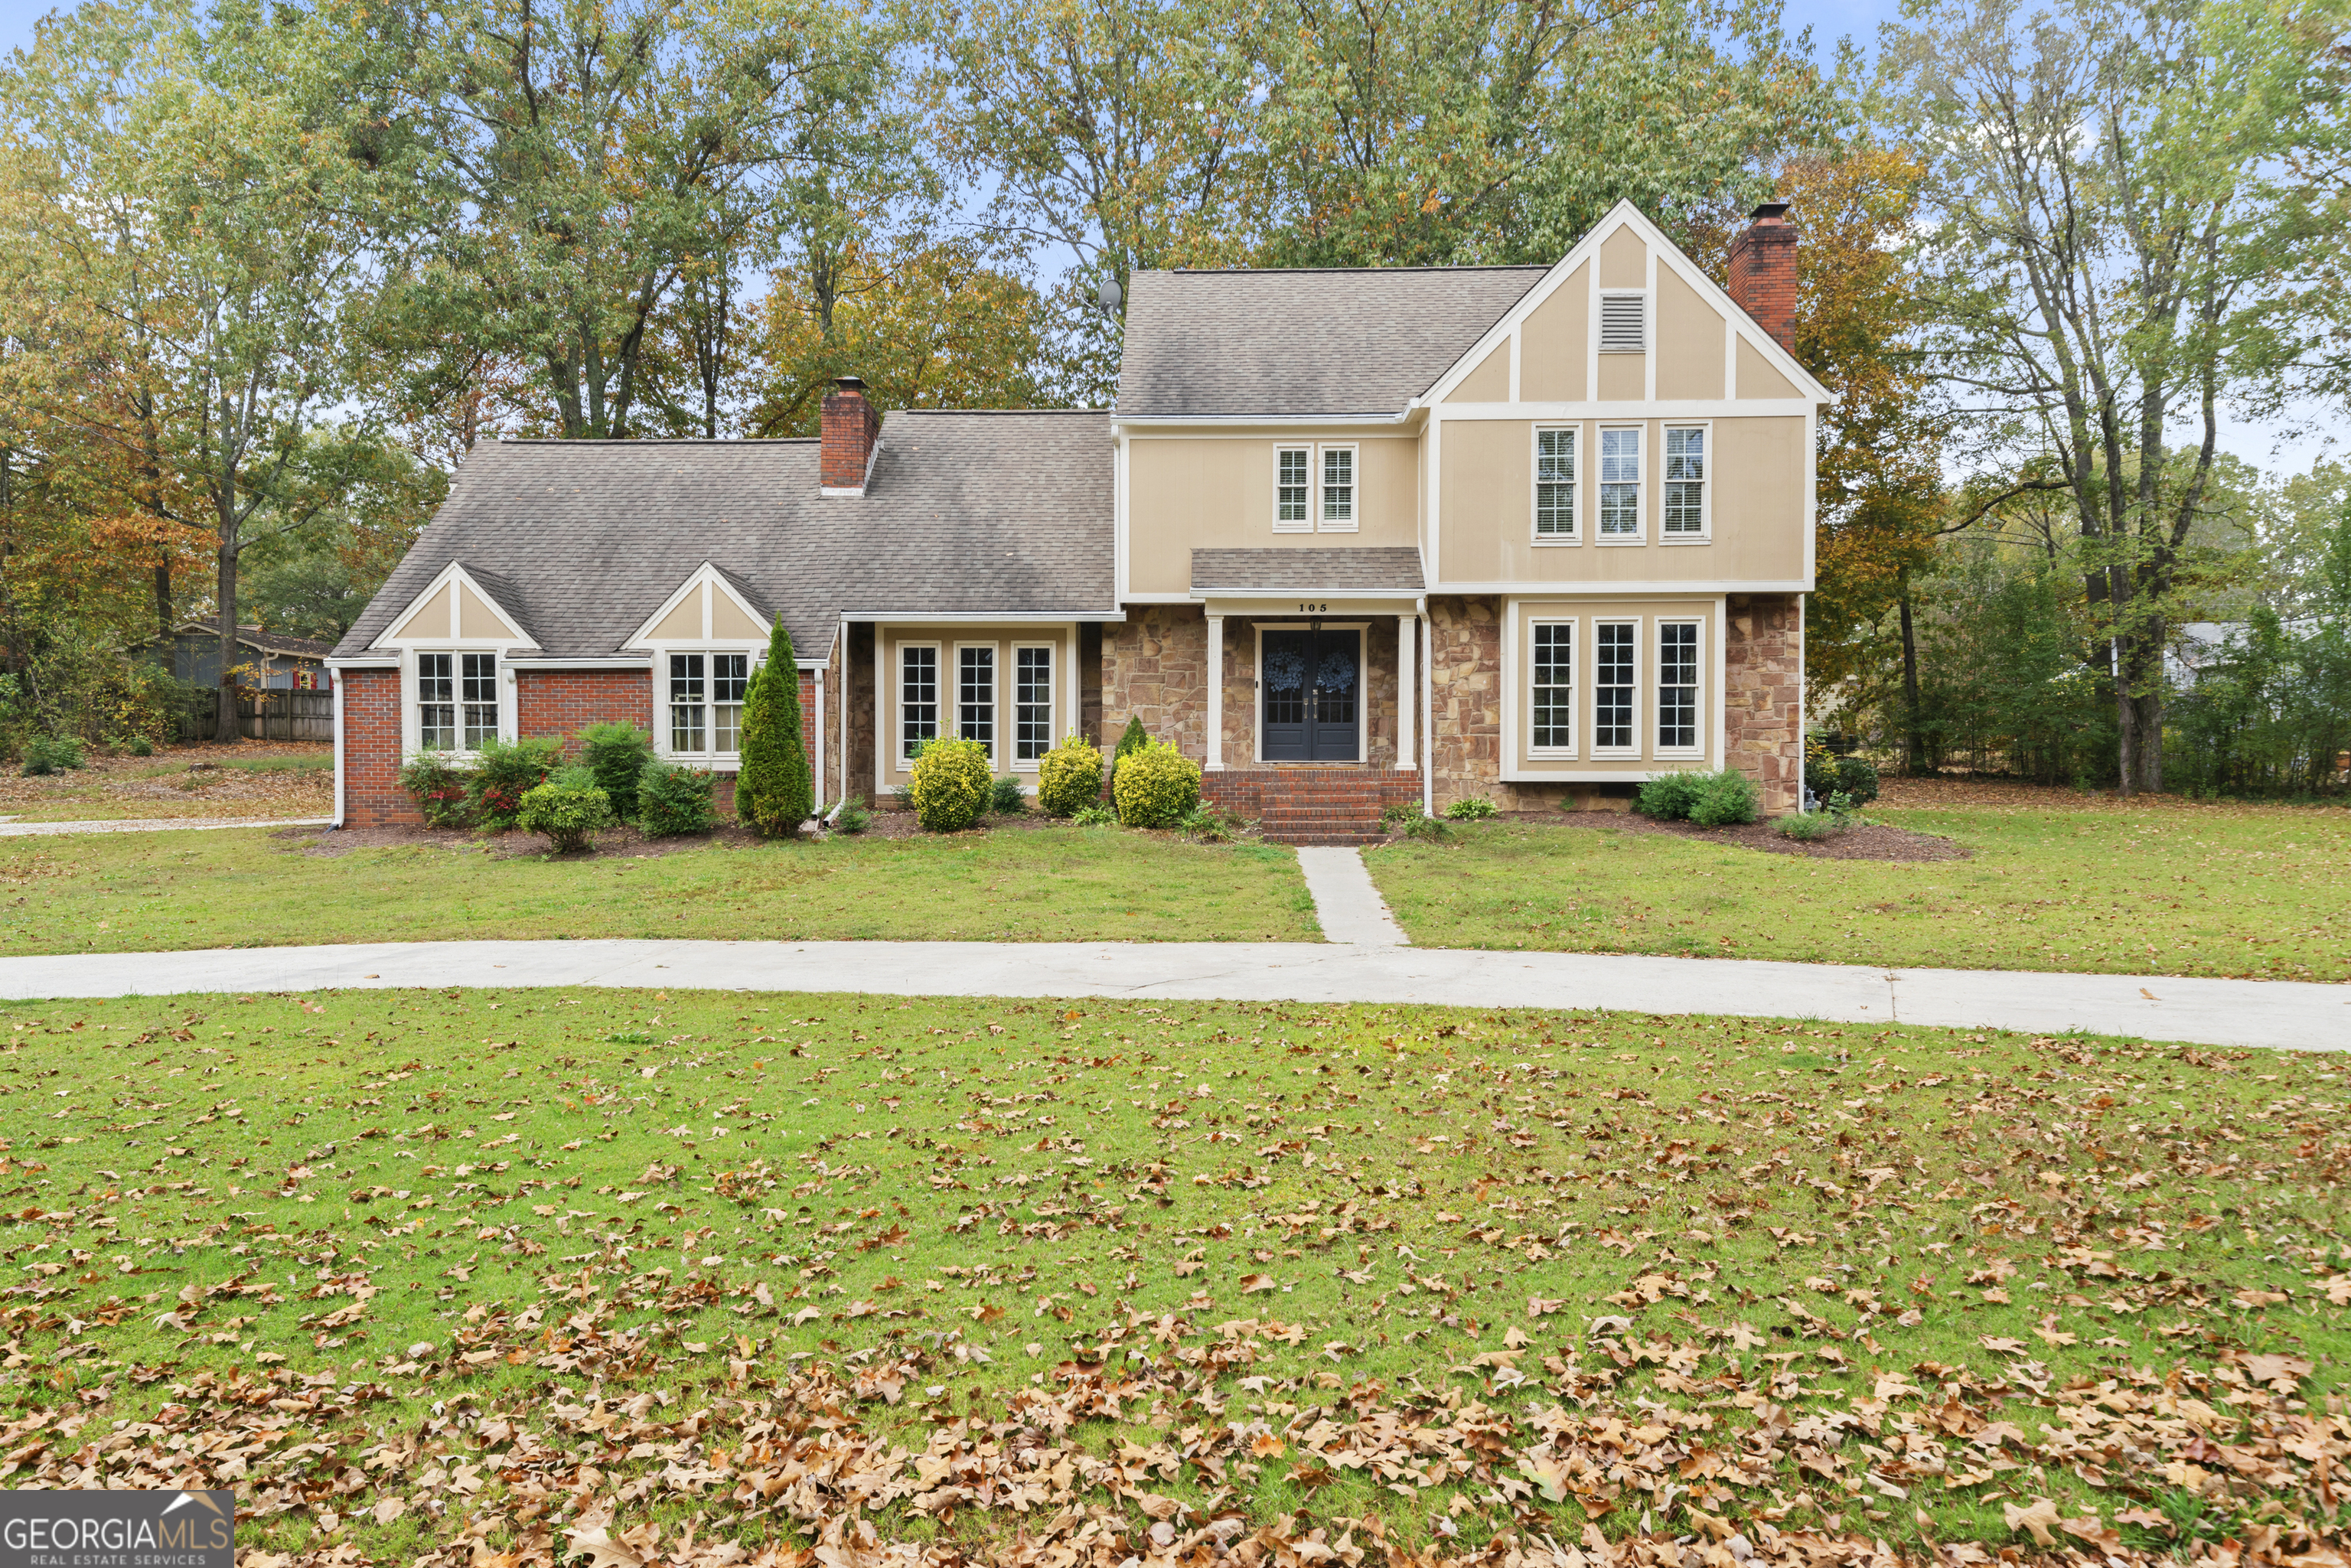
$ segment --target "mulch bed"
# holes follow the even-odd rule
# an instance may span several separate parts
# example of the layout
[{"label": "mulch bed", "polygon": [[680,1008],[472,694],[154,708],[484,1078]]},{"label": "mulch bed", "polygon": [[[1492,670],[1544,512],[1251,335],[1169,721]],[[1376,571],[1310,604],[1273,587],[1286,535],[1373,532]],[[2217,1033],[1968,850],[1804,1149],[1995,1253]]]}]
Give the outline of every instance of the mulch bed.
[{"label": "mulch bed", "polygon": [[1914,862],[1945,862],[1972,858],[1970,850],[1949,839],[1875,822],[1850,829],[1832,839],[1809,844],[1783,837],[1769,821],[1713,829],[1681,821],[1661,821],[1632,812],[1505,812],[1505,820],[1554,825],[1613,830],[1634,834],[1674,836],[1775,853],[1823,859]]},{"label": "mulch bed", "polygon": [[[538,858],[549,853],[545,839],[518,830],[492,834],[471,829],[441,829],[421,826],[390,826],[329,831],[305,827],[282,830],[272,836],[300,842],[305,854],[335,858],[360,850],[383,847],[437,847],[455,852],[482,853],[495,859]],[[755,832],[731,821],[706,834],[652,838],[627,825],[600,832],[592,849],[566,858],[572,861],[653,858],[717,844],[732,848],[758,848],[770,841]],[[877,810],[863,838],[906,839],[923,835],[911,811]],[[1030,814],[1019,817],[988,817],[967,832],[976,834],[1032,831],[1068,825],[1046,816]]]}]

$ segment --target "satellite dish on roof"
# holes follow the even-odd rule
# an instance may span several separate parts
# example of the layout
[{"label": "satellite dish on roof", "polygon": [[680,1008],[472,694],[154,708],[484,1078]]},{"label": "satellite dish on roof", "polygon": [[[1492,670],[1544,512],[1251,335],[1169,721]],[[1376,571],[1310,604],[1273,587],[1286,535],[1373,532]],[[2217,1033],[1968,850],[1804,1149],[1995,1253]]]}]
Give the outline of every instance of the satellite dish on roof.
[{"label": "satellite dish on roof", "polygon": [[1097,301],[1100,307],[1106,314],[1116,315],[1122,303],[1123,293],[1114,274],[1105,273],[1102,278],[1097,290]]}]

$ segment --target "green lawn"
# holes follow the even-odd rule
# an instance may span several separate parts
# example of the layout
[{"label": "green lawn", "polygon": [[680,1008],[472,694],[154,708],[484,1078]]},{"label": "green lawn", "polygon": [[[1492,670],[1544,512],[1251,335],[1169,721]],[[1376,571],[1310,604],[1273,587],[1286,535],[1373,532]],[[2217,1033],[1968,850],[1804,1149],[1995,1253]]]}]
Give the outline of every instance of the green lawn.
[{"label": "green lawn", "polygon": [[1375,882],[1416,944],[1444,946],[1697,955],[1862,964],[2351,980],[2351,813],[2338,809],[2166,803],[2095,808],[1979,806],[1871,810],[1872,820],[1958,840],[1974,858],[1917,864],[1813,859],[1595,826],[1502,822],[1458,828],[1449,842],[1408,841],[1366,854]]},{"label": "green lawn", "polygon": [[854,838],[743,848],[709,844],[644,857],[558,861],[533,855],[496,859],[474,843],[366,848],[330,857],[306,853],[311,834],[283,838],[260,829],[0,841],[0,953],[16,955],[386,940],[589,937],[1047,940],[1318,940],[1319,929],[1292,851],[1259,844],[1206,845],[1113,829],[1059,828],[906,839]]},{"label": "green lawn", "polygon": [[921,1538],[984,1562],[1190,1561],[1220,1529],[1245,1562],[1440,1560],[1513,1541],[1747,1536],[1762,1562],[1848,1561],[1828,1540],[2065,1544],[2123,1560],[2262,1538],[2283,1559],[2351,1526],[2343,1399],[2351,1351],[2345,1059],[1951,1031],[1434,1009],[957,1001],[580,990],[203,998],[0,1007],[0,1095],[10,1095],[1,1469],[11,1486],[235,1486],[247,1550],[342,1549],[339,1563],[686,1563],[717,1543],[766,1548]]}]

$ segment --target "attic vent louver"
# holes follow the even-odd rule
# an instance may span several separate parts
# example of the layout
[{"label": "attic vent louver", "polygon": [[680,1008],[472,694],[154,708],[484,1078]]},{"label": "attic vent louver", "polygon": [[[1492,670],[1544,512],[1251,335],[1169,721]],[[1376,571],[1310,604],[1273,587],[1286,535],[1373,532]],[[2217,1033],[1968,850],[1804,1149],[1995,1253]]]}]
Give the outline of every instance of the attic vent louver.
[{"label": "attic vent louver", "polygon": [[1600,352],[1640,353],[1646,351],[1646,296],[1638,293],[1603,294],[1601,300]]}]

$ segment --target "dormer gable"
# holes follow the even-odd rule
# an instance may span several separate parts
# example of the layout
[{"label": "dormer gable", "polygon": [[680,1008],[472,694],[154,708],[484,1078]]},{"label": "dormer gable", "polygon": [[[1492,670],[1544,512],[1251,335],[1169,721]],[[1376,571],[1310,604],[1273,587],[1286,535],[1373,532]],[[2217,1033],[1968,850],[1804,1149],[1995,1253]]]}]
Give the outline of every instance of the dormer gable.
[{"label": "dormer gable", "polygon": [[734,644],[765,644],[771,633],[773,614],[756,602],[747,588],[707,559],[688,575],[622,644],[632,650],[698,643]]},{"label": "dormer gable", "polygon": [[517,598],[511,587],[493,574],[468,569],[464,563],[452,561],[393,618],[391,628],[375,641],[378,646],[406,647],[421,646],[498,648],[538,647],[538,642],[515,607]]},{"label": "dormer gable", "polygon": [[1507,403],[1743,402],[1828,403],[1834,396],[1630,202],[1623,200],[1433,382],[1415,406]]}]

